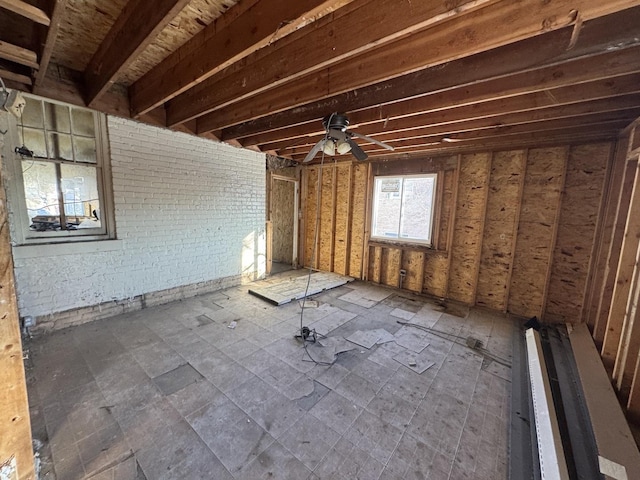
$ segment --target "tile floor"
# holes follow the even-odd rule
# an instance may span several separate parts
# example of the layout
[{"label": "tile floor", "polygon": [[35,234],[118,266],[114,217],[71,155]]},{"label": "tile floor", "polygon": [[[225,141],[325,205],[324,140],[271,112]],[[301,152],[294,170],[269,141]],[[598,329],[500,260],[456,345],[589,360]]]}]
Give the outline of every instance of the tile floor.
[{"label": "tile floor", "polygon": [[[34,438],[41,441],[42,479],[74,480],[206,479],[220,480],[415,479],[506,479],[510,368],[459,343],[472,334],[498,359],[510,359],[512,322],[503,316],[473,309],[462,317],[445,312],[427,299],[357,281],[314,297],[320,306],[306,309],[304,322],[344,346],[343,339],[359,331],[386,329],[397,341],[341,352],[332,366],[314,365],[293,335],[299,327],[301,309],[297,302],[276,308],[248,294],[246,285],[36,337],[29,342],[29,391]],[[393,359],[413,356],[435,364],[421,374]],[[408,321],[444,332],[436,334],[398,324],[397,320]],[[298,270],[271,279],[303,273]],[[236,329],[227,328],[231,321],[237,321]]]}]

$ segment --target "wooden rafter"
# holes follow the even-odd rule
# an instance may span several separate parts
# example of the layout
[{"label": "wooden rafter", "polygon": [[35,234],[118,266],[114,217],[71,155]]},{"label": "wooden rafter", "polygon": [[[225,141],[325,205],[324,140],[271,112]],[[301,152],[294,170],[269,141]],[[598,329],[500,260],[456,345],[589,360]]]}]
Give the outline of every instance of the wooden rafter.
[{"label": "wooden rafter", "polygon": [[93,105],[98,97],[107,90],[114,81],[119,73],[131,63],[155,38],[160,31],[188,4],[190,0],[159,0],[152,2],[145,0],[130,0],[97,50],[84,72],[86,92],[86,101],[89,106]]},{"label": "wooden rafter", "polygon": [[[432,6],[418,11],[418,7],[407,8],[409,19],[404,19],[403,9],[398,9],[388,1],[385,6],[369,0],[366,12],[354,11],[334,21],[329,29],[317,29],[304,38],[309,41],[291,43],[254,62],[248,62],[244,71],[221,78],[216,75],[167,104],[168,124],[179,123],[249,97],[328,66],[329,83],[320,98],[330,94],[337,94],[398,76],[410,71],[428,67],[484,51],[572,24],[576,17],[575,8],[580,10],[582,19],[587,20],[634,5],[630,0],[618,0],[604,4],[598,0],[573,0],[575,1],[536,3],[522,16],[521,4],[510,2],[491,3],[481,8],[462,14],[439,10]],[[392,35],[384,36],[388,23],[403,34],[414,33],[408,38],[397,41],[401,35],[397,31]],[[381,12],[385,15],[380,23],[376,16]],[[426,5],[430,2],[416,2],[411,5]],[[359,55],[357,61],[347,61],[355,55]],[[367,56],[361,55],[369,49]]]},{"label": "wooden rafter", "polygon": [[[621,47],[637,44],[636,26],[640,20],[640,7],[586,23],[577,45],[567,53],[566,46],[571,37],[571,28],[566,28],[448,63],[444,65],[425,69],[343,94],[322,97],[318,100],[311,101],[319,96],[316,89],[327,89],[326,82],[310,77],[278,89],[274,89],[198,119],[198,132],[224,129],[223,139],[246,137],[320,118],[337,109],[350,112],[370,108],[368,115],[374,118],[385,118],[393,113],[393,103],[414,97],[460,87],[479,89],[474,84],[517,74],[510,83],[505,77],[503,84],[496,87],[518,93],[535,90],[538,83],[545,88],[593,79],[596,72],[607,72],[611,69],[623,73],[636,65],[637,52],[617,52]],[[406,105],[399,105],[398,109],[406,109]],[[615,58],[619,54],[625,58]]]},{"label": "wooden rafter", "polygon": [[[451,106],[441,105],[438,98],[434,98],[431,110],[405,107],[405,111],[416,111],[415,115],[389,117],[354,128],[357,132],[374,137],[381,141],[387,141],[399,136],[406,137],[426,134],[431,131],[445,133],[461,122],[470,127],[478,127],[485,128],[496,125],[539,120],[546,118],[558,118],[631,108],[640,105],[640,97],[628,94],[640,92],[640,72],[627,75],[509,97],[486,100],[482,97],[478,100],[471,94],[465,101],[464,105],[458,106],[452,101]],[[314,143],[315,137],[307,135],[259,145],[265,150],[279,150],[287,146]]]},{"label": "wooden rafter", "polygon": [[18,14],[38,23],[46,26],[50,26],[50,17],[41,9],[21,0],[0,0],[0,7]]},{"label": "wooden rafter", "polygon": [[168,121],[170,125],[179,123],[277,86],[369,50],[375,47],[409,35],[417,31],[444,21],[450,17],[460,15],[470,10],[479,8],[496,0],[467,0],[453,8],[446,3],[430,2],[415,2],[408,8],[397,8],[397,4],[384,0],[356,0],[349,12],[317,26],[311,23],[299,31],[297,41],[289,42],[286,38],[274,43],[267,55],[256,55],[249,57],[243,70],[226,75],[222,72],[211,77],[194,88],[171,101],[167,105]]},{"label": "wooden rafter", "polygon": [[11,44],[6,42],[0,41],[0,58],[26,66],[33,68],[38,68],[37,56],[36,52]]},{"label": "wooden rafter", "polygon": [[39,65],[37,71],[34,76],[34,92],[37,93],[45,78],[46,74],[52,54],[60,23],[63,18],[64,12],[66,5],[66,0],[51,0],[50,19],[50,24],[47,30],[44,42],[39,57]]},{"label": "wooden rafter", "polygon": [[132,113],[136,116],[142,114],[174,97],[261,48],[266,46],[289,34],[309,22],[318,15],[323,15],[345,5],[353,0],[300,0],[293,2],[289,0],[266,0],[260,1],[250,0],[239,2],[218,21],[212,23],[166,59],[156,66],[130,87]]},{"label": "wooden rafter", "polygon": [[21,84],[27,85],[31,85],[32,81],[30,77],[26,75],[21,74],[1,68],[0,69],[0,77],[4,80],[9,80],[17,82]]}]

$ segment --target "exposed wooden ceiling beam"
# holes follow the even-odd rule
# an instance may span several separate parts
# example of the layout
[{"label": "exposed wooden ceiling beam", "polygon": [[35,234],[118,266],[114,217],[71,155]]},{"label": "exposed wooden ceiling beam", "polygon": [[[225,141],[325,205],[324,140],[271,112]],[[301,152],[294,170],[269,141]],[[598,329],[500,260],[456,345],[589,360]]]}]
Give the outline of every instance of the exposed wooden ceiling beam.
[{"label": "exposed wooden ceiling beam", "polygon": [[[377,140],[382,141],[394,147],[404,144],[423,144],[426,138],[430,141],[441,141],[444,137],[457,140],[504,134],[512,134],[540,130],[546,130],[572,127],[578,125],[601,123],[630,121],[640,116],[640,105],[630,108],[624,108],[599,112],[591,112],[581,104],[569,107],[556,107],[534,112],[519,112],[510,114],[500,115],[493,118],[485,118],[466,120],[445,125],[433,125],[406,131],[401,135],[390,134],[373,137]],[[309,151],[312,145],[301,145],[283,149],[275,149],[278,155],[286,156],[305,153]],[[364,149],[376,149],[375,145],[362,139],[356,139],[357,143]]]},{"label": "exposed wooden ceiling beam", "polygon": [[134,61],[137,56],[144,50],[179,12],[188,4],[190,0],[158,0],[151,2],[147,0],[130,0],[125,6],[120,15],[96,51],[85,70],[86,98],[87,105],[93,106],[97,98],[109,88],[121,71]]},{"label": "exposed wooden ceiling beam", "polygon": [[[626,75],[552,89],[548,89],[516,96],[500,97],[488,100],[484,98],[477,100],[472,96],[461,105],[441,103],[435,98],[431,110],[420,102],[415,108],[411,108],[411,102],[407,102],[405,111],[416,114],[383,118],[360,126],[356,124],[353,129],[359,133],[374,137],[382,141],[392,138],[401,132],[404,137],[408,131],[436,126],[445,125],[471,119],[477,119],[503,123],[500,116],[517,112],[525,112],[533,118],[556,114],[565,110],[567,115],[580,115],[586,113],[632,107],[640,104],[640,98],[630,94],[640,92],[640,72]],[[315,137],[309,136],[302,136],[296,139],[287,139],[260,145],[262,149],[279,150],[291,145],[313,144],[323,132],[318,132]]]},{"label": "exposed wooden ceiling beam", "polygon": [[6,60],[33,68],[38,68],[37,56],[36,52],[11,44],[6,42],[0,41],[0,58],[6,59]]},{"label": "exposed wooden ceiling beam", "polygon": [[67,0],[51,0],[50,19],[51,19],[49,27],[47,30],[39,57],[40,58],[39,67],[35,73],[34,78],[34,93],[39,93],[39,89],[44,81],[53,51],[59,28],[60,23],[63,18]]},{"label": "exposed wooden ceiling beam", "polygon": [[26,85],[31,85],[32,81],[29,76],[10,71],[2,68],[0,68],[0,77],[4,80],[10,80]]},{"label": "exposed wooden ceiling beam", "polygon": [[[535,125],[531,131],[520,133],[490,135],[474,138],[461,139],[453,143],[442,142],[442,137],[425,138],[422,142],[417,142],[413,145],[397,145],[395,152],[366,146],[363,148],[372,159],[382,158],[399,159],[415,156],[427,155],[439,152],[466,151],[481,151],[485,149],[534,146],[538,146],[554,144],[564,144],[576,141],[594,141],[612,138],[616,138],[620,130],[627,120],[623,119],[618,121],[601,123],[576,125],[564,128],[555,128],[551,125],[547,125],[540,130],[536,130]],[[306,152],[302,151],[285,157],[298,161],[305,159]]]},{"label": "exposed wooden ceiling beam", "polygon": [[259,49],[264,47],[293,32],[318,16],[326,14],[352,1],[347,0],[261,0],[240,1],[220,19],[233,18],[225,23],[218,21],[212,23],[137,81],[129,88],[133,115],[137,116],[167,101]]},{"label": "exposed wooden ceiling beam", "polygon": [[[634,5],[633,0],[619,0],[603,3],[599,0],[568,0],[555,2],[536,2],[529,7],[526,15],[522,15],[522,6],[516,2],[497,2],[463,15],[450,16],[449,21],[433,22],[431,29],[420,23],[421,29],[402,41],[391,42],[379,47],[385,40],[381,39],[376,45],[371,44],[371,31],[379,31],[382,26],[370,17],[373,5],[364,12],[355,12],[359,23],[366,14],[367,28],[356,24],[335,24],[335,32],[344,27],[350,36],[369,41],[360,43],[360,49],[337,33],[328,39],[320,37],[304,49],[295,42],[291,61],[284,59],[289,49],[279,49],[277,58],[266,57],[250,66],[249,73],[242,72],[220,79],[213,77],[168,103],[168,123],[173,124],[189,119],[251,96],[332,64],[328,71],[328,87],[318,99],[368,85],[424,68],[471,55],[572,24],[577,17],[576,9],[580,11],[580,18],[587,20]],[[382,24],[391,23],[387,19],[397,17],[400,10],[394,5]],[[357,62],[343,61],[362,52],[371,49],[367,55],[360,55]],[[350,47],[350,51],[334,43],[336,36]],[[407,8],[414,21],[426,18],[414,16],[415,10]],[[343,20],[355,21],[349,14]],[[422,5],[428,2],[413,2]]]},{"label": "exposed wooden ceiling beam", "polygon": [[[563,61],[615,50],[634,42],[638,43],[637,26],[640,21],[640,8],[634,8],[584,23],[577,44],[569,51],[565,51],[572,37],[572,28],[566,28],[434,67],[428,68],[390,80],[327,98],[328,80],[321,77],[322,72],[232,105],[198,119],[198,131],[225,129],[222,138],[239,138],[320,118],[333,111],[353,111],[473,83],[519,72],[526,72],[545,65],[559,64]],[[562,81],[562,71],[556,71],[553,80]],[[584,77],[589,78],[590,72],[583,72]]]},{"label": "exposed wooden ceiling beam", "polygon": [[451,17],[460,16],[469,11],[497,1],[495,0],[463,0],[454,7],[447,2],[413,2],[400,9],[396,3],[385,0],[357,0],[352,4],[354,8],[345,15],[337,16],[320,27],[311,24],[301,29],[302,38],[294,42],[279,41],[271,46],[269,54],[247,59],[243,70],[226,75],[221,72],[167,103],[168,124],[179,123],[277,86],[381,45],[409,35],[417,31],[440,23]]},{"label": "exposed wooden ceiling beam", "polygon": [[42,25],[49,26],[50,24],[50,17],[41,9],[21,0],[0,0],[0,7],[16,13]]}]

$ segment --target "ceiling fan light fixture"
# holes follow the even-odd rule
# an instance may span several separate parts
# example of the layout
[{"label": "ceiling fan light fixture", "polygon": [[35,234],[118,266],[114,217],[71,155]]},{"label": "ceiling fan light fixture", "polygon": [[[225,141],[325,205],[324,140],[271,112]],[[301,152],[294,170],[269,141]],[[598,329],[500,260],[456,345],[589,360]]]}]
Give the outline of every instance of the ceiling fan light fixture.
[{"label": "ceiling fan light fixture", "polygon": [[336,144],[336,149],[339,155],[340,154],[345,154],[350,152],[352,148],[349,142],[345,140],[338,140]]},{"label": "ceiling fan light fixture", "polygon": [[325,154],[331,156],[335,155],[336,147],[336,145],[332,139],[327,139],[324,144],[322,149]]}]

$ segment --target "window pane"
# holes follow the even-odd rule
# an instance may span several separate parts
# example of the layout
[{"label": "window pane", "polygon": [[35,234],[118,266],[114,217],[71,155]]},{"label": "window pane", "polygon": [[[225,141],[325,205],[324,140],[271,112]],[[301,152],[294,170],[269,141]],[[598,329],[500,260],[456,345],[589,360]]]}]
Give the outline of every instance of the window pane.
[{"label": "window pane", "polygon": [[76,109],[72,109],[73,133],[79,135],[93,137],[95,136],[94,119],[93,113],[89,111],[85,110]]},{"label": "window pane", "polygon": [[28,97],[21,119],[22,121],[22,125],[30,127],[39,128],[43,129],[44,125],[42,106],[42,102]]},{"label": "window pane", "polygon": [[95,139],[91,138],[78,137],[74,137],[73,140],[74,141],[75,159],[78,162],[92,163],[96,163],[97,159],[96,154],[96,146]]},{"label": "window pane", "polygon": [[48,137],[49,143],[50,159],[56,159],[73,160],[73,153],[71,145],[71,136],[65,134],[49,133]]},{"label": "window pane", "polygon": [[70,127],[69,108],[65,106],[51,103],[45,103],[45,108],[46,130],[64,133],[70,133]]},{"label": "window pane", "polygon": [[402,178],[395,178],[387,177],[385,178],[377,178],[375,182],[375,197],[376,201],[375,210],[375,215],[373,231],[373,236],[381,237],[398,238],[399,232],[399,221],[401,205],[401,192]]},{"label": "window pane", "polygon": [[432,206],[434,184],[434,177],[428,178],[405,178],[403,184],[402,215],[400,223],[400,238],[423,240],[430,240]]},{"label": "window pane", "polygon": [[48,162],[44,162],[33,160],[22,160],[23,175],[27,212],[32,229],[41,231],[48,230],[59,229],[59,212],[58,197],[56,183],[55,164]]},{"label": "window pane", "polygon": [[67,222],[74,227],[81,228],[98,228],[101,226],[100,217],[100,207],[98,191],[97,172],[96,168],[90,166],[61,164],[61,171],[62,176],[61,183],[63,192],[65,213],[67,216]]},{"label": "window pane", "polygon": [[19,133],[22,144],[32,151],[35,157],[46,158],[48,157],[45,141],[44,131],[27,128],[20,128]]}]

